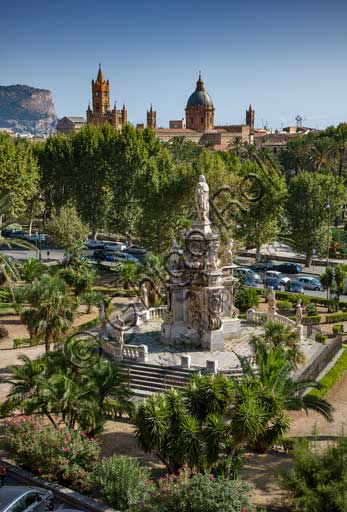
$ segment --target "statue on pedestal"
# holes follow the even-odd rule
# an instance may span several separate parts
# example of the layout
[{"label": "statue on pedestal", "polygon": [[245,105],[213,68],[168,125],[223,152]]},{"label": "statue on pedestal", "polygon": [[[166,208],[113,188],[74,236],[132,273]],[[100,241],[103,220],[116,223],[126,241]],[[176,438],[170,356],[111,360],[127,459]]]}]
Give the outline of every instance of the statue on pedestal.
[{"label": "statue on pedestal", "polygon": [[300,326],[302,323],[303,316],[303,312],[301,303],[301,299],[298,299],[296,307],[296,326]]},{"label": "statue on pedestal", "polygon": [[276,312],[276,301],[275,292],[272,286],[271,288],[270,286],[267,297],[268,303],[268,312],[273,314],[274,313]]},{"label": "statue on pedestal", "polygon": [[142,284],[141,282],[140,290],[141,298],[143,305],[147,308],[149,307],[149,303],[148,292],[146,284],[143,282]]},{"label": "statue on pedestal", "polygon": [[209,222],[209,187],[204,176],[200,174],[199,179],[195,193],[195,199],[197,212],[198,216],[198,220],[204,222]]}]

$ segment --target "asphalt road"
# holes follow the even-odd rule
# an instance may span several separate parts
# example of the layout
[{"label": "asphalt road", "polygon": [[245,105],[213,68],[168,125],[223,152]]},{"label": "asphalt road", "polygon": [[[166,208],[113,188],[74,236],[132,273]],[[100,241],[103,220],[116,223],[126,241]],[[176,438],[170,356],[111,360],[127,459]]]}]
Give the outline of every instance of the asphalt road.
[{"label": "asphalt road", "polygon": [[[76,510],[81,510],[74,507],[70,504],[66,502],[64,502],[60,499],[55,496],[54,501],[54,510],[58,510],[69,509],[73,508]],[[4,485],[9,485],[14,486],[18,485],[21,486],[25,485],[22,481],[18,481],[11,475],[6,475]],[[29,485],[30,488],[33,485]],[[40,486],[36,486],[34,487],[38,487]],[[83,512],[82,509],[81,512]]]},{"label": "asphalt road", "polygon": [[[6,255],[10,256],[20,261],[24,261],[30,258],[39,258],[39,252],[26,250],[21,248],[13,248],[9,249],[5,247],[1,247],[1,252]],[[63,249],[49,248],[41,250],[41,257],[43,262],[50,263],[54,261],[61,261],[64,257],[65,252]],[[302,272],[301,274],[284,274],[292,280],[296,280],[300,276],[304,276],[306,275],[311,276],[315,273],[318,277],[325,269],[324,267],[320,268],[316,267],[317,268],[311,268],[309,273]],[[321,291],[305,290],[304,293],[306,295],[326,298],[326,291]],[[93,261],[93,256],[94,250],[84,250],[83,254]],[[107,262],[102,263],[111,267],[117,263]],[[251,268],[251,261],[247,265],[246,260],[241,266],[246,266]],[[341,295],[341,300],[347,300],[347,295]],[[263,272],[256,272],[259,274],[263,277]],[[263,286],[259,286],[261,289]]]}]

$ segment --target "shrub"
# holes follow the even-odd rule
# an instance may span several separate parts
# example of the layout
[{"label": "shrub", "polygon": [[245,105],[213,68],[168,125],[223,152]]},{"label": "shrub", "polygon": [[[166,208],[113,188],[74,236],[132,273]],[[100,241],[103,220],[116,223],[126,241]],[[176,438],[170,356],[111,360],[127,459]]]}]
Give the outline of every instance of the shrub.
[{"label": "shrub", "polygon": [[320,315],[316,315],[312,316],[304,315],[303,318],[302,322],[304,325],[311,324],[315,325],[316,324],[320,324],[321,320],[321,316]]},{"label": "shrub", "polygon": [[149,476],[148,469],[140,467],[138,463],[130,458],[112,456],[99,462],[90,478],[92,486],[99,492],[103,499],[113,507],[118,510],[122,511],[133,510],[133,507],[138,504],[140,500],[147,500],[149,492],[154,491],[154,486],[149,480]]},{"label": "shrub", "polygon": [[53,480],[81,491],[88,489],[88,473],[93,470],[99,457],[99,447],[97,443],[89,438],[83,433],[66,428],[58,430],[51,425],[45,425],[31,416],[17,416],[5,422],[5,436],[11,450],[12,455],[18,464],[48,480]]},{"label": "shrub", "polygon": [[315,303],[311,302],[309,303],[308,303],[306,307],[306,311],[308,316],[317,316],[317,307]]},{"label": "shrub", "polygon": [[333,313],[329,315],[326,316],[326,323],[334,323],[338,322],[345,321],[347,320],[347,313],[341,312],[337,313]]},{"label": "shrub", "polygon": [[258,294],[255,288],[249,288],[241,286],[237,294],[235,302],[236,307],[242,312],[246,312],[250,308],[258,306],[259,302]]},{"label": "shrub", "polygon": [[327,336],[322,334],[323,333],[317,333],[315,337],[315,340],[320,343],[321,343],[325,344],[324,343],[327,339],[328,337]]},{"label": "shrub", "polygon": [[188,470],[184,468],[178,476],[171,475],[168,477],[159,481],[159,486],[153,494],[146,499],[139,501],[137,508],[133,511],[140,512],[239,512],[246,510],[250,512],[254,510],[250,503],[251,486],[239,480],[232,480],[221,478],[216,478],[212,475],[206,474],[199,474],[192,477]]},{"label": "shrub", "polygon": [[299,298],[301,301],[303,306],[309,303],[312,297],[306,296],[303,294],[286,292],[278,291],[276,291],[276,298],[279,300],[287,300],[291,302],[292,304],[296,304]]},{"label": "shrub", "polygon": [[345,349],[341,356],[335,364],[321,380],[320,379],[321,388],[312,390],[309,394],[320,398],[324,397],[327,392],[331,389],[338,380],[342,373],[347,370],[347,350]]},{"label": "shrub", "polygon": [[332,330],[335,335],[339,334],[344,332],[344,326],[341,324],[337,324],[339,325],[333,325]]},{"label": "shrub", "polygon": [[277,306],[279,310],[284,311],[288,311],[292,309],[292,303],[289,301],[283,300],[281,300],[277,302]]},{"label": "shrub", "polygon": [[9,336],[9,332],[7,328],[2,325],[0,325],[0,339],[1,339],[5,338]]},{"label": "shrub", "polygon": [[305,439],[296,442],[293,455],[293,467],[288,471],[282,473],[280,479],[281,485],[291,493],[293,509],[303,512],[345,512],[347,500],[347,438],[340,438],[336,444],[328,446],[324,451],[316,449]]}]

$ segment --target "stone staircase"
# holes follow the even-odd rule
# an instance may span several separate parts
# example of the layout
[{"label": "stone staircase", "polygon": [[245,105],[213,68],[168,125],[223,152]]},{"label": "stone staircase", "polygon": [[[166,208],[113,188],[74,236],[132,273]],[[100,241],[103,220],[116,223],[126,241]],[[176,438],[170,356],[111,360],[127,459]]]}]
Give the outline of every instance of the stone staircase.
[{"label": "stone staircase", "polygon": [[[123,359],[121,366],[129,378],[130,387],[135,396],[145,398],[155,393],[166,391],[172,388],[182,390],[188,383],[193,374],[199,371],[204,372],[206,369],[185,369],[177,367],[164,366],[147,363],[141,363],[130,360]],[[241,367],[230,371],[222,372],[223,374],[237,379],[241,377],[242,373]]]},{"label": "stone staircase", "polygon": [[157,392],[161,392],[166,391],[171,388],[182,390],[187,384],[194,372],[194,370],[175,368],[146,363],[141,363],[125,359],[121,362],[121,366],[128,375],[131,389],[136,396],[143,397],[147,397]]}]

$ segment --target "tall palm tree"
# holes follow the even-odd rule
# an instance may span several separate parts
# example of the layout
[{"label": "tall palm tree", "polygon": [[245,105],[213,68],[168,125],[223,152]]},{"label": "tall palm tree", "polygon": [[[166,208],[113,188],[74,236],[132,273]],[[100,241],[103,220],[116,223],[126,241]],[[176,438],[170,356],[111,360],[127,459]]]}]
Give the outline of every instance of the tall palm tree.
[{"label": "tall palm tree", "polygon": [[311,168],[315,171],[319,171],[323,168],[327,168],[331,167],[332,163],[333,153],[333,145],[330,138],[326,137],[324,137],[314,140],[310,148],[310,155],[309,160]]},{"label": "tall palm tree", "polygon": [[44,338],[47,353],[50,349],[50,342],[59,340],[71,328],[75,315],[77,304],[68,287],[59,277],[45,274],[38,280],[36,280],[26,288],[26,299],[29,305],[21,314],[22,320],[28,327],[29,332],[31,336]]},{"label": "tall palm tree", "polygon": [[228,147],[232,153],[236,155],[238,157],[240,157],[244,148],[245,144],[241,136],[237,136],[233,138]]},{"label": "tall palm tree", "polygon": [[340,123],[337,127],[333,136],[334,142],[334,148],[338,155],[338,175],[342,177],[343,168],[346,161],[347,155],[347,123]]}]

